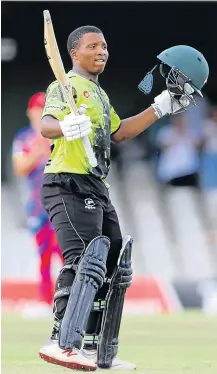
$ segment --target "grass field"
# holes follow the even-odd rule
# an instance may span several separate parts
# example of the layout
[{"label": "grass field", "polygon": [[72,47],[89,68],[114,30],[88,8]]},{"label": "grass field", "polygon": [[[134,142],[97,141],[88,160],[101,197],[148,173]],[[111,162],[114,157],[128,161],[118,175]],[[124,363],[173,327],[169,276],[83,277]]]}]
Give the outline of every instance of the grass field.
[{"label": "grass field", "polygon": [[[198,313],[185,313],[177,316],[125,317],[122,324],[121,335],[121,343],[119,352],[119,356],[124,359],[135,362],[138,366],[137,373],[143,374],[217,374],[217,318],[208,318]],[[41,374],[72,373],[73,371],[49,364],[44,362],[38,358],[38,349],[49,336],[51,326],[51,322],[45,320],[40,322],[24,321],[14,314],[2,315],[2,374]],[[119,373],[125,373],[119,370]]]}]

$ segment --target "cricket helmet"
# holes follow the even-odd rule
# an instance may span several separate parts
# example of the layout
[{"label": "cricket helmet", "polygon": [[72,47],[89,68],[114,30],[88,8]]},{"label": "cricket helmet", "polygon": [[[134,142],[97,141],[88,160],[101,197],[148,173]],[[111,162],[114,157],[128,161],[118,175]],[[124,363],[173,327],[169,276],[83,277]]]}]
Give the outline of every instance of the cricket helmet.
[{"label": "cricket helmet", "polygon": [[[201,90],[207,81],[209,74],[209,66],[204,56],[197,49],[184,45],[179,45],[167,49],[160,53],[157,57],[159,61],[150,72],[146,74],[145,78],[141,82],[138,87],[143,93],[148,94],[151,92],[153,84],[153,72],[158,66],[161,74],[166,81],[166,85],[169,93],[173,95],[174,99],[180,102],[180,98],[184,95],[189,101],[190,106],[196,105],[195,101],[192,95],[196,93],[203,97]],[[181,109],[185,110],[189,108],[189,106]]]}]

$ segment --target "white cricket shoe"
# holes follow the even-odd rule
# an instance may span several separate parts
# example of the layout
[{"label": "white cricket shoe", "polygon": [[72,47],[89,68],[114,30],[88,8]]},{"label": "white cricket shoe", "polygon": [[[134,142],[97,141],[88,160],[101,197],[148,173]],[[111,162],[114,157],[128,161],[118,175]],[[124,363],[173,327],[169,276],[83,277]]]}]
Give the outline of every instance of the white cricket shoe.
[{"label": "white cricket shoe", "polygon": [[71,369],[75,370],[90,371],[96,371],[97,367],[96,363],[83,355],[78,349],[69,350],[65,350],[61,349],[58,345],[58,340],[50,340],[40,349],[39,354],[40,358],[50,363],[62,366]]},{"label": "white cricket shoe", "polygon": [[[136,370],[136,365],[132,363],[128,362],[122,360],[115,356],[112,362],[112,366],[108,369],[106,370]],[[97,361],[97,352],[93,350],[89,350],[82,349],[81,351],[85,357],[90,359],[91,360],[96,363]]]}]

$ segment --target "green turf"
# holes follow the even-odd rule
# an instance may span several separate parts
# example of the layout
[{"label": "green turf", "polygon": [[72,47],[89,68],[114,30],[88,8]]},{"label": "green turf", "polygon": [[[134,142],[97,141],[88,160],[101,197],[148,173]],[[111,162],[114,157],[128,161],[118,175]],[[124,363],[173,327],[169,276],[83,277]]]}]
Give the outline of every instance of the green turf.
[{"label": "green turf", "polygon": [[[122,324],[121,335],[121,343],[119,353],[122,358],[136,363],[138,367],[137,372],[143,374],[217,374],[217,319],[205,317],[201,314],[195,313],[185,313],[178,316],[125,317]],[[25,322],[16,315],[2,315],[2,374],[41,374],[72,373],[73,371],[46,363],[38,358],[38,349],[49,336],[51,326],[51,322],[46,321],[34,322],[31,321]],[[120,374],[124,374],[124,371],[119,371]]]}]

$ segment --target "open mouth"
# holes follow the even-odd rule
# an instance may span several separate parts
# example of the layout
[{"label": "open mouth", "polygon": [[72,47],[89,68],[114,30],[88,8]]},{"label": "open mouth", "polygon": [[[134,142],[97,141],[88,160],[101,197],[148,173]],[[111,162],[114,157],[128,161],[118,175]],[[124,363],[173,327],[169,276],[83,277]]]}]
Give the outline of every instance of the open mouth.
[{"label": "open mouth", "polygon": [[105,63],[105,60],[103,59],[95,59],[95,62]]}]

